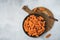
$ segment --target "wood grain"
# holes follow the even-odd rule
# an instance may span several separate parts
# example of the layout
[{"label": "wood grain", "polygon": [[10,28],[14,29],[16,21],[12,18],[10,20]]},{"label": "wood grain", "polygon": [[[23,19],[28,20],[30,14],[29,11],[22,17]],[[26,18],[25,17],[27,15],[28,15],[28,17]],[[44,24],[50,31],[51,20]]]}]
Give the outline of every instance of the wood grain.
[{"label": "wood grain", "polygon": [[[39,11],[45,14],[54,18],[54,16],[52,12],[48,9],[43,7],[36,7],[38,8],[35,8],[31,11],[38,12]],[[46,28],[46,32],[50,30],[51,30],[52,26],[53,28],[54,20],[53,19],[49,19],[48,23],[46,24],[48,24]],[[42,8],[42,10],[40,9]]]}]

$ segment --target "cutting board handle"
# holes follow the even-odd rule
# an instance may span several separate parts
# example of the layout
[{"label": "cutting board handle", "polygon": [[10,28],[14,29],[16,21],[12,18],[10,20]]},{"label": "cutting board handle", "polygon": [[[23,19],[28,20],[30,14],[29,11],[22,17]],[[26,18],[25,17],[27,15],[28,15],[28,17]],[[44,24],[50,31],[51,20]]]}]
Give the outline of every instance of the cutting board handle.
[{"label": "cutting board handle", "polygon": [[35,13],[33,11],[28,8],[28,6],[23,6],[23,8],[22,9],[28,13],[29,14]]}]

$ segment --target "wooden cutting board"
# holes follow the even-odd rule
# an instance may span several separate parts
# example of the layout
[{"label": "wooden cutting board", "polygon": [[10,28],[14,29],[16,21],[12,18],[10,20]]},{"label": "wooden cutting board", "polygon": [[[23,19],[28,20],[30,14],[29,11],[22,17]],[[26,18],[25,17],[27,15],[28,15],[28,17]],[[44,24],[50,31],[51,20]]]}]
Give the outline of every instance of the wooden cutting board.
[{"label": "wooden cutting board", "polygon": [[[28,6],[24,6],[23,9],[25,11],[29,13],[27,14],[31,14],[38,13],[38,12],[46,14],[46,15],[51,17],[54,18],[54,16],[52,12],[48,9],[44,7],[37,7],[32,10],[29,9]],[[50,18],[47,23],[46,32],[50,30],[51,30],[51,29],[53,26],[55,20],[54,20]]]},{"label": "wooden cutting board", "polygon": [[[33,11],[36,13],[39,11],[45,14],[54,18],[53,13],[48,9],[44,7],[37,7],[32,10]],[[48,26],[47,28],[46,26],[46,32],[50,30],[51,30],[52,26],[53,28],[54,20],[53,19],[49,19]]]}]

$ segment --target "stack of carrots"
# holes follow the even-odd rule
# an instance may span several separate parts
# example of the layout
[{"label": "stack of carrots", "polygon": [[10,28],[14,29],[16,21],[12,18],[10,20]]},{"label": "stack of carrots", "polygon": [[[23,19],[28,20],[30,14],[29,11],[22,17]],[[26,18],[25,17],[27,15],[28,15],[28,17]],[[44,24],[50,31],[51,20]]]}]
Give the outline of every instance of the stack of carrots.
[{"label": "stack of carrots", "polygon": [[30,36],[36,36],[37,37],[42,34],[45,30],[45,22],[43,17],[42,16],[38,16],[38,17],[34,15],[31,15],[28,17],[27,18],[24,22],[24,26],[23,24],[25,32],[28,32],[26,33]]}]

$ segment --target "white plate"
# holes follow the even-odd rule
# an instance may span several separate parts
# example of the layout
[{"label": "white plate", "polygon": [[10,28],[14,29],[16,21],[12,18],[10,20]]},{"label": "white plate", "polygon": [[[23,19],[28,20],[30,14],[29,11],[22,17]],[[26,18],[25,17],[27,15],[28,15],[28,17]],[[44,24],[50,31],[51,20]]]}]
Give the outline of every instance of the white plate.
[{"label": "white plate", "polygon": [[[60,40],[60,30],[59,32],[60,28],[59,25],[60,27],[60,7],[59,9],[60,5],[60,0],[25,0],[27,1],[23,0],[0,0],[0,40]],[[26,13],[23,9],[22,11],[22,7],[25,5],[27,5],[31,10],[36,7],[41,6],[45,7],[51,10],[54,15],[54,17],[58,19],[59,21],[54,23],[54,25],[52,29],[50,31],[43,35],[38,38],[34,38],[27,36],[24,32],[22,28],[22,23],[25,17],[28,15],[27,12]],[[44,37],[48,34],[51,33],[52,34],[51,37],[47,38]]]}]

